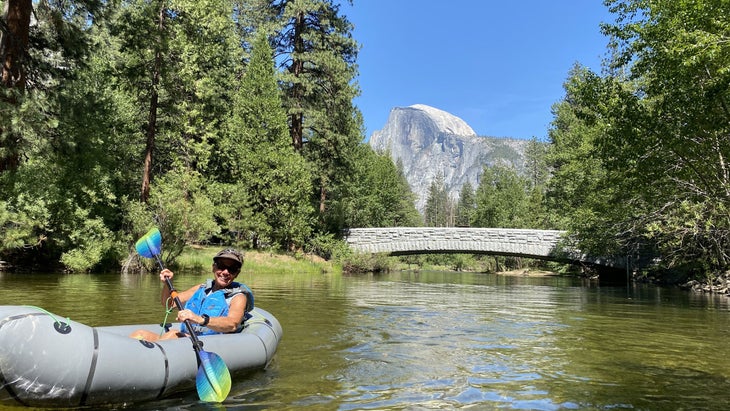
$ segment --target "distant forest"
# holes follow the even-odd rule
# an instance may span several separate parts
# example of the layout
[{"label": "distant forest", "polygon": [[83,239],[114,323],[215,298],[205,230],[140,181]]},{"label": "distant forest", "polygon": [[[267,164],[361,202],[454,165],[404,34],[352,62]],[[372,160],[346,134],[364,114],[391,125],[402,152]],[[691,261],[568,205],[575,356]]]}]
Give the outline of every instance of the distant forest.
[{"label": "distant forest", "polygon": [[345,253],[340,237],[347,227],[437,225],[566,229],[582,250],[599,255],[653,256],[653,273],[681,272],[694,277],[711,277],[728,271],[730,244],[730,137],[730,18],[724,1],[605,1],[615,20],[600,27],[611,42],[601,74],[577,65],[566,75],[564,98],[555,103],[547,141],[530,144],[525,175],[503,167],[485,168],[478,187],[464,186],[457,204],[452,204],[437,181],[431,186],[424,216],[418,213],[402,170],[384,153],[375,153],[364,142],[362,115],[352,101],[359,94],[357,64],[358,41],[338,2],[330,0],[215,0],[121,1],[73,0],[65,2],[5,0],[0,36],[3,63],[0,102],[0,259],[18,269],[84,272],[119,268],[130,254],[131,244],[153,225],[159,227],[165,240],[165,258],[172,262],[188,244],[228,244],[243,248],[315,253],[331,259]]}]

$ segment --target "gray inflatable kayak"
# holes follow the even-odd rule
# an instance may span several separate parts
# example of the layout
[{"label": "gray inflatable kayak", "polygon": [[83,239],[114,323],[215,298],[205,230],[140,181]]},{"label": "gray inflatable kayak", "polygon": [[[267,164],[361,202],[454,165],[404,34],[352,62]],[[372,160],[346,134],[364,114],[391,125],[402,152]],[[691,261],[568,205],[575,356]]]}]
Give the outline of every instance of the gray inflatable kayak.
[{"label": "gray inflatable kayak", "polygon": [[[159,399],[181,391],[194,390],[197,368],[197,357],[189,338],[166,340],[153,343],[129,338],[130,333],[142,327],[158,333],[161,327],[156,324],[91,327],[50,313],[36,307],[22,306],[0,306],[0,404],[51,407],[73,407],[106,404],[120,404]],[[205,351],[214,353],[221,357],[232,374],[234,383],[236,375],[248,371],[265,368],[272,359],[282,335],[282,329],[275,317],[263,309],[255,308],[243,331],[235,334],[220,334],[199,337]]]}]

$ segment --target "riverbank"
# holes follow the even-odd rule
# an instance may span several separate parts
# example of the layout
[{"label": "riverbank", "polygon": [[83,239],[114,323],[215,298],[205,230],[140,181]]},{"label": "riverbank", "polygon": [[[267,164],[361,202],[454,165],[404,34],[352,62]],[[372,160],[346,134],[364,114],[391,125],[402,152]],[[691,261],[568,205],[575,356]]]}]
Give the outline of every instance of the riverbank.
[{"label": "riverbank", "polygon": [[[244,263],[242,269],[243,273],[338,273],[343,270],[339,265],[312,254],[253,251],[244,251]],[[175,269],[184,271],[206,270],[210,268],[213,256],[220,250],[220,246],[193,246],[186,248],[181,256],[176,259],[174,263]]]},{"label": "riverbank", "polygon": [[703,281],[693,280],[688,281],[679,285],[680,288],[699,293],[709,293],[730,295],[730,273],[724,273],[713,278],[708,278]]},{"label": "riverbank", "polygon": [[[565,267],[537,266],[515,269],[497,270],[482,259],[465,259],[456,257],[450,264],[441,264],[429,262],[425,257],[400,259],[396,257],[370,256],[361,261],[361,270],[351,270],[350,262],[346,262],[344,267],[340,264],[312,254],[252,251],[245,251],[244,273],[300,273],[339,274],[344,272],[355,274],[362,272],[413,271],[454,271],[491,273],[502,276],[541,277],[580,276],[581,273],[565,271]],[[221,248],[217,246],[197,246],[188,248],[174,263],[174,269],[188,271],[210,269],[211,259]],[[702,281],[693,280],[683,283],[674,283],[673,285],[692,292],[730,295],[730,273]],[[459,263],[467,260],[467,264]]]},{"label": "riverbank", "polygon": [[[503,266],[498,268],[491,260],[460,256],[447,256],[443,262],[432,261],[422,256],[418,258],[405,258],[381,256],[361,256],[353,258],[358,262],[353,265],[352,260],[345,262],[345,267],[338,263],[312,254],[254,251],[245,251],[243,272],[258,273],[348,273],[355,274],[362,272],[414,271],[412,270],[478,272],[491,273],[506,276],[541,277],[553,276],[576,275],[572,273],[565,273],[542,266],[528,266],[517,269],[507,269]],[[176,269],[187,271],[200,270],[209,268],[212,256],[219,251],[220,247],[204,246],[187,247],[184,252],[175,262]]]}]

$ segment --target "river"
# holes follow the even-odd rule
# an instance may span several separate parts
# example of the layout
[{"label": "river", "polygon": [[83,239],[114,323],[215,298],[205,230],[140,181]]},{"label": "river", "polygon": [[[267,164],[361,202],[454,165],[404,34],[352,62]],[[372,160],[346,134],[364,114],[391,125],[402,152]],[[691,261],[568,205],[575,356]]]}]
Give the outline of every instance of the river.
[{"label": "river", "polygon": [[[730,307],[727,297],[694,294],[679,290],[642,285],[606,286],[598,282],[560,277],[530,277],[467,273],[422,271],[360,276],[325,274],[243,274],[237,279],[248,284],[255,292],[257,305],[273,313],[283,325],[284,337],[269,369],[235,381],[230,395],[222,407],[198,403],[195,393],[148,403],[127,405],[128,410],[335,410],[514,409],[555,410],[570,409],[631,410],[725,409],[730,402]],[[0,305],[33,305],[92,326],[161,322],[165,312],[158,303],[160,284],[155,275],[88,274],[80,275],[0,274]],[[181,273],[174,280],[181,290],[205,279],[205,274]]]}]

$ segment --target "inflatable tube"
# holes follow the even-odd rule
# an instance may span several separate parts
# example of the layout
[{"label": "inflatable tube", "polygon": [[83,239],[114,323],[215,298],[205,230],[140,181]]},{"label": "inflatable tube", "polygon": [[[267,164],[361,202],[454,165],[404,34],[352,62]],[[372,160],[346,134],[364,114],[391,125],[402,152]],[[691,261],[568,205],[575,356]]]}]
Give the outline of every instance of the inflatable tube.
[{"label": "inflatable tube", "polygon": [[[193,390],[198,366],[196,354],[189,338],[166,340],[152,343],[127,337],[135,330],[142,328],[158,333],[161,327],[157,324],[92,327],[60,317],[35,307],[23,306],[0,306],[0,403],[41,407],[74,407],[105,404],[120,404],[159,399],[181,391]],[[220,334],[199,337],[205,351],[213,352],[221,357],[233,376],[247,371],[266,368],[276,350],[282,335],[281,326],[274,316],[260,308],[255,308],[243,331],[235,334]]]}]

